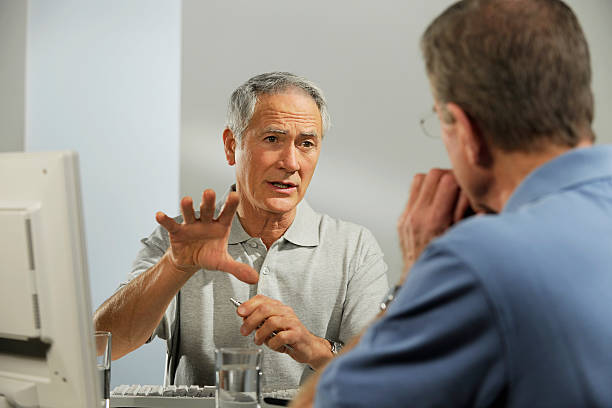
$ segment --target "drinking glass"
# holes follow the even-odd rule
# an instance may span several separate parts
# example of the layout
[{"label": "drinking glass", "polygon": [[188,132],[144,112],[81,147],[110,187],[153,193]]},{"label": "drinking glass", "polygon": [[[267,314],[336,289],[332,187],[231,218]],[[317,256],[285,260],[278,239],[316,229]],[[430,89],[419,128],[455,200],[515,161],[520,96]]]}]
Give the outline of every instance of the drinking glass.
[{"label": "drinking glass", "polygon": [[235,348],[218,348],[216,352],[216,408],[257,408],[261,407],[261,390],[262,374],[261,370],[262,350],[258,348],[257,349]]},{"label": "drinking glass", "polygon": [[100,406],[106,408],[110,408],[110,380],[111,358],[111,332],[103,331],[96,331],[94,334],[96,347],[97,365],[97,371],[99,378],[99,383],[101,391],[102,399]]}]

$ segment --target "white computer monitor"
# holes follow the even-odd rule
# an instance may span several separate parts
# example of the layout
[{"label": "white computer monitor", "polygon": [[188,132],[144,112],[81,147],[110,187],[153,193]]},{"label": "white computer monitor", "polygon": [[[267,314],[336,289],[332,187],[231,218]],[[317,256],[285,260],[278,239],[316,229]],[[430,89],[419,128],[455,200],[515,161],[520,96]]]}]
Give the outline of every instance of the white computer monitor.
[{"label": "white computer monitor", "polygon": [[83,227],[77,154],[73,152],[53,152],[21,153],[0,153],[0,302],[0,406],[81,408],[98,406],[101,393],[96,372],[91,305]]}]

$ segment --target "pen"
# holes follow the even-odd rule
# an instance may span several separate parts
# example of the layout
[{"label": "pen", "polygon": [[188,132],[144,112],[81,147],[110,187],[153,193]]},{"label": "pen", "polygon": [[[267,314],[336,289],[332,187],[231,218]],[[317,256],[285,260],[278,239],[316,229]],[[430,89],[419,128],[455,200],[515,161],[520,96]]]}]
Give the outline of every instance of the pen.
[{"label": "pen", "polygon": [[[230,300],[235,307],[237,308],[243,303],[237,300],[232,297],[230,297]],[[293,347],[287,344],[286,344],[283,346],[289,350],[294,351],[295,351]],[[276,332],[272,332],[271,337],[273,337],[277,335],[277,333]],[[259,327],[261,327],[260,325]]]}]

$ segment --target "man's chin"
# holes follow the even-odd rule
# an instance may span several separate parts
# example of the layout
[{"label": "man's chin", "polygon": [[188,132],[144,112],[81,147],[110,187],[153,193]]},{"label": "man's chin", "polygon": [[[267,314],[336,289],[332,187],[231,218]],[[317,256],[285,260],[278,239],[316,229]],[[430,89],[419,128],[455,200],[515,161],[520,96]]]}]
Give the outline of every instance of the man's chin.
[{"label": "man's chin", "polygon": [[264,201],[264,207],[267,211],[278,214],[282,214],[291,212],[295,209],[298,204],[300,200],[291,196],[286,198],[269,198]]}]

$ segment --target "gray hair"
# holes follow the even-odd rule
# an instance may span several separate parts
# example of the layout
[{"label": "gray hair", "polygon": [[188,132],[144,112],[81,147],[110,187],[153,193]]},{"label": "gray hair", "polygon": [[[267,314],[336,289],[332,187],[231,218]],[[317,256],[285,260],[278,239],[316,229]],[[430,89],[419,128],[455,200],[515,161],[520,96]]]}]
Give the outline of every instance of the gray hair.
[{"label": "gray hair", "polygon": [[304,78],[288,72],[269,72],[252,77],[233,92],[230,98],[227,116],[227,127],[231,130],[238,141],[241,141],[243,133],[246,129],[253,115],[258,96],[262,94],[277,94],[292,88],[296,88],[302,90],[313,98],[319,110],[321,116],[323,136],[330,127],[330,118],[328,113],[326,100],[320,88],[312,82]]}]

